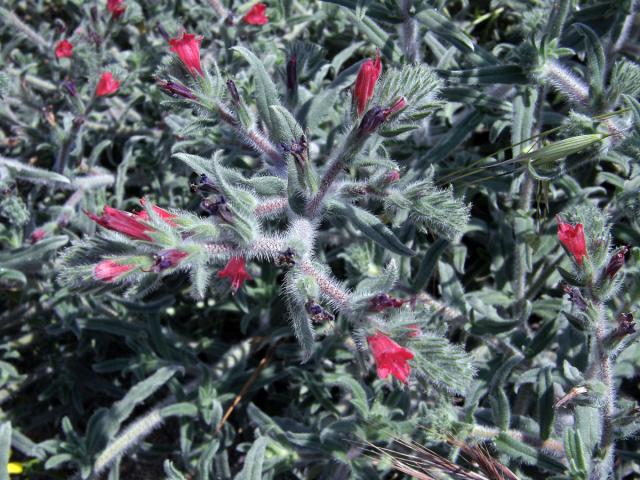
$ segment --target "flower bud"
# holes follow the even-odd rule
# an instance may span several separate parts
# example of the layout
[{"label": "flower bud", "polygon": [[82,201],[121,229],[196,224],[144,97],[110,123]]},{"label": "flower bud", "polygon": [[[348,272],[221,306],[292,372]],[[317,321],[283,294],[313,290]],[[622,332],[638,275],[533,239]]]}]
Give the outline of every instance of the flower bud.
[{"label": "flower bud", "polygon": [[292,55],[287,63],[286,70],[286,75],[287,89],[290,94],[294,94],[297,90],[298,85],[297,70],[297,59],[295,55]]},{"label": "flower bud", "polygon": [[77,95],[77,91],[75,82],[71,80],[67,79],[62,82],[62,87],[67,91],[70,96],[74,97]]},{"label": "flower bud", "polygon": [[227,88],[230,96],[234,104],[236,104],[236,105],[240,103],[240,96],[235,83],[233,80],[230,79],[226,81]]},{"label": "flower bud", "polygon": [[324,322],[329,322],[334,320],[334,316],[323,308],[322,306],[316,303],[314,299],[310,299],[305,303],[305,308],[307,312],[310,316],[313,322],[319,323]]},{"label": "flower bud", "polygon": [[158,80],[157,84],[164,92],[175,98],[184,98],[192,100],[196,98],[190,89],[183,85],[179,83],[171,81],[163,80]]},{"label": "flower bud", "polygon": [[375,132],[378,128],[385,120],[385,109],[379,106],[375,106],[367,111],[363,117],[358,130],[359,134],[363,136],[369,135]]},{"label": "flower bud", "polygon": [[367,59],[361,66],[357,76],[354,91],[354,99],[357,105],[357,112],[359,116],[364,112],[369,102],[373,95],[376,83],[381,74],[382,68],[379,51],[377,51],[375,60]]},{"label": "flower bud", "polygon": [[625,262],[625,257],[629,250],[628,246],[622,246],[617,252],[613,254],[606,268],[606,273],[609,278],[613,279],[619,270],[624,266]]},{"label": "flower bud", "polygon": [[393,297],[385,293],[380,294],[376,295],[370,299],[370,310],[376,312],[381,312],[387,309],[392,308],[397,308],[401,307],[404,303],[404,301]]},{"label": "flower bud", "polygon": [[151,269],[154,272],[158,273],[170,268],[172,268],[179,264],[183,259],[189,255],[189,254],[183,251],[176,249],[169,249],[160,252],[154,255],[154,263]]},{"label": "flower bud", "polygon": [[569,286],[566,283],[563,287],[564,292],[569,295],[569,300],[577,309],[581,311],[585,311],[587,307],[586,301],[578,288]]}]

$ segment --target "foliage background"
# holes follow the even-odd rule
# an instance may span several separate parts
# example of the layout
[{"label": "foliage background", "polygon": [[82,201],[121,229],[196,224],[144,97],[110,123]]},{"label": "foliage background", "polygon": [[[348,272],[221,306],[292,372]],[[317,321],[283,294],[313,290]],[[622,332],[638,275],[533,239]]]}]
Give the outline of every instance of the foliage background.
[{"label": "foliage background", "polygon": [[[367,448],[365,442],[400,450],[396,439],[413,440],[475,472],[480,469],[447,438],[475,441],[522,478],[585,478],[588,474],[566,461],[566,429],[575,428],[589,447],[597,444],[598,409],[588,402],[557,410],[552,404],[582,382],[588,338],[566,319],[571,307],[560,286],[559,264],[568,262],[556,239],[554,215],[575,206],[598,205],[610,221],[613,245],[640,244],[638,155],[639,89],[637,2],[621,1],[339,2],[270,1],[268,26],[227,25],[209,1],[128,1],[124,19],[111,23],[103,1],[8,1],[1,6],[0,141],[0,289],[0,398],[4,423],[0,433],[0,462],[20,462],[26,478],[66,478],[108,475],[112,478],[354,478],[398,478],[390,458]],[[225,282],[213,279],[203,299],[193,300],[187,275],[168,275],[157,289],[137,298],[103,286],[80,291],[59,281],[64,267],[58,255],[72,240],[95,235],[95,226],[81,210],[99,211],[105,204],[131,211],[142,195],[163,207],[199,211],[200,198],[192,192],[193,171],[171,155],[183,151],[207,158],[220,148],[235,167],[250,175],[258,166],[257,156],[218,120],[193,123],[202,112],[169,104],[155,82],[170,57],[163,31],[174,37],[182,30],[202,35],[205,66],[216,60],[224,76],[235,79],[247,104],[253,107],[256,79],[246,63],[229,48],[242,44],[257,54],[285,97],[286,52],[296,40],[312,42],[320,55],[301,72],[298,104],[310,107],[304,120],[312,138],[311,155],[321,159],[344,128],[350,89],[362,59],[382,50],[384,68],[420,60],[433,68],[445,82],[435,114],[415,122],[416,129],[384,143],[389,162],[397,162],[402,176],[427,175],[471,204],[471,217],[460,242],[417,231],[410,222],[400,222],[393,231],[417,253],[412,259],[389,253],[353,226],[327,218],[317,243],[320,257],[351,287],[380,277],[392,257],[401,271],[393,294],[430,308],[429,324],[471,354],[477,375],[463,397],[415,380],[407,387],[377,378],[368,355],[360,353],[344,318],[320,327],[311,359],[304,363],[280,295],[283,270],[263,261],[249,264],[254,281],[232,297]],[[616,477],[638,475],[638,344],[631,341],[616,363],[615,380],[619,390]],[[601,133],[615,135],[581,149],[525,166],[507,160],[553,140]],[[608,304],[610,318],[624,311],[636,312],[639,295],[637,248],[632,247],[621,284]],[[124,82],[117,95],[99,100],[78,131],[73,126],[106,67]],[[73,60],[56,61],[52,46],[64,36],[76,45]],[[57,155],[68,148],[66,180],[53,173]],[[557,57],[575,77],[565,82],[549,67]],[[32,245],[30,235],[36,227],[46,229],[46,238]],[[79,94],[72,98],[61,85],[73,79]],[[224,414],[239,393],[242,398],[218,430]],[[562,28],[549,32],[547,20],[560,17]],[[251,6],[233,2],[238,17]],[[529,137],[557,128],[537,143]]]}]

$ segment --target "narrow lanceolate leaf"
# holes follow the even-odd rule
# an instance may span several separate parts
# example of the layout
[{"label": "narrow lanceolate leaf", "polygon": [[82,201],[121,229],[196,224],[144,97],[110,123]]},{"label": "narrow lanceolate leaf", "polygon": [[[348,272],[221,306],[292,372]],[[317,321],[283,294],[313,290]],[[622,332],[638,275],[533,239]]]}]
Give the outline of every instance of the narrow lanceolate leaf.
[{"label": "narrow lanceolate leaf", "polygon": [[[302,358],[303,362],[307,361],[312,355],[315,342],[315,334],[312,322],[306,309],[305,304],[310,298],[308,290],[314,288],[318,288],[314,285],[305,285],[314,282],[310,277],[302,277],[294,271],[289,271],[285,277],[283,288],[290,320],[293,330],[302,350]],[[317,298],[317,294],[310,296]]]},{"label": "narrow lanceolate leaf", "polygon": [[555,410],[554,406],[555,400],[552,374],[551,369],[547,367],[541,370],[538,375],[538,409],[540,417],[539,421],[540,427],[540,440],[543,442],[551,436],[555,419]]},{"label": "narrow lanceolate leaf", "polygon": [[328,202],[327,208],[334,214],[345,218],[349,220],[362,232],[364,236],[385,248],[395,253],[406,256],[411,256],[416,253],[405,245],[378,217],[356,206],[339,202]]},{"label": "narrow lanceolate leaf", "polygon": [[426,9],[419,12],[415,18],[437,36],[449,42],[457,48],[464,52],[473,52],[475,48],[472,39],[464,32],[457,27],[457,25],[435,9]]},{"label": "narrow lanceolate leaf", "polygon": [[274,125],[272,119],[272,112],[270,108],[272,105],[279,106],[280,104],[279,98],[275,84],[273,83],[272,76],[266,70],[263,64],[255,54],[246,48],[241,46],[235,46],[232,49],[240,53],[251,66],[256,74],[256,93],[255,97],[258,110],[261,119],[265,124],[270,134],[274,135]]},{"label": "narrow lanceolate leaf", "polygon": [[421,262],[417,273],[413,281],[413,288],[414,292],[419,292],[425,288],[434,271],[440,256],[445,250],[449,244],[448,240],[441,238],[439,238],[431,245],[425,254]]},{"label": "narrow lanceolate leaf", "polygon": [[533,83],[520,65],[510,65],[488,66],[462,70],[438,70],[438,73],[452,82],[467,84],[483,84],[487,85],[500,84],[526,84]]},{"label": "narrow lanceolate leaf", "polygon": [[604,79],[606,71],[606,62],[604,49],[597,34],[588,26],[579,22],[573,25],[578,31],[584,39],[587,49],[588,54],[586,58],[589,70],[588,81],[594,94],[600,94],[604,89]]},{"label": "narrow lanceolate leaf", "polygon": [[35,183],[52,184],[56,183],[69,184],[72,182],[67,177],[57,173],[29,165],[16,160],[4,157],[0,157],[0,171],[6,168],[13,177],[28,181]]},{"label": "narrow lanceolate leaf", "polygon": [[174,368],[161,367],[153,375],[133,386],[126,395],[109,409],[99,409],[90,419],[87,426],[87,432],[86,436],[87,448],[91,453],[96,454],[102,450],[119,429],[121,424],[129,417],[135,407],[142,402],[160,388],[178,371]]},{"label": "narrow lanceolate leaf", "polygon": [[8,467],[10,456],[11,442],[12,428],[10,422],[5,422],[0,425],[0,466],[3,466],[0,469],[0,480],[9,480]]},{"label": "narrow lanceolate leaf", "polygon": [[605,139],[608,136],[604,134],[586,134],[563,139],[545,146],[533,152],[521,155],[521,158],[528,159],[534,166],[547,166],[570,155],[577,153]]},{"label": "narrow lanceolate leaf", "polygon": [[266,448],[268,441],[266,437],[259,437],[253,444],[246,456],[243,468],[236,476],[234,480],[260,480],[263,478],[262,471]]},{"label": "narrow lanceolate leaf", "polygon": [[402,52],[391,36],[376,24],[374,20],[367,16],[362,16],[357,14],[346,8],[343,9],[349,19],[355,23],[360,31],[366,36],[368,40],[381,50],[385,56],[394,62],[398,62],[403,56]]}]

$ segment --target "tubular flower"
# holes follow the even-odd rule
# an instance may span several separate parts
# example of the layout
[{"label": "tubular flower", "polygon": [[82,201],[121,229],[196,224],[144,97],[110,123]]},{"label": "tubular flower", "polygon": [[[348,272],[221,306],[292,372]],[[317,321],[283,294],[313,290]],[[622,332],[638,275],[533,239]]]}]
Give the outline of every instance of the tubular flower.
[{"label": "tubular flower", "polygon": [[126,5],[123,6],[124,0],[107,0],[107,9],[111,14],[113,19],[117,19],[121,17],[124,13],[126,9]]},{"label": "tubular flower", "polygon": [[57,59],[63,58],[67,58],[72,56],[73,44],[67,40],[63,39],[56,44],[55,51],[55,55]]},{"label": "tubular flower", "polygon": [[46,235],[46,231],[44,229],[38,228],[33,231],[30,236],[30,240],[33,245],[43,239]]},{"label": "tubular flower", "polygon": [[268,23],[268,18],[266,15],[267,4],[261,2],[255,4],[247,13],[243,18],[244,22],[251,25],[256,25],[260,26]]},{"label": "tubular flower", "polygon": [[558,239],[574,257],[579,266],[583,264],[583,257],[587,255],[583,225],[579,223],[574,226],[563,222],[559,216],[557,217],[558,227]]},{"label": "tubular flower", "polygon": [[357,103],[357,112],[359,116],[362,115],[366,108],[368,103],[373,95],[376,83],[381,74],[382,68],[379,52],[378,50],[375,60],[369,59],[364,62],[360,68],[356,79],[354,91],[354,97]]},{"label": "tubular flower", "polygon": [[201,77],[203,74],[200,58],[200,45],[203,37],[196,38],[194,34],[183,33],[182,38],[174,38],[169,40],[170,50],[178,55],[180,59],[191,74],[195,76],[197,72]]},{"label": "tubular flower", "polygon": [[105,206],[103,214],[99,216],[85,210],[85,214],[94,221],[105,228],[122,233],[136,239],[148,241],[153,240],[145,233],[154,230],[143,222],[144,218],[139,215],[134,214],[107,206]]},{"label": "tubular flower", "polygon": [[407,361],[414,358],[414,354],[409,350],[399,345],[387,336],[377,330],[375,335],[366,337],[374,357],[376,363],[378,376],[382,379],[388,378],[389,374],[394,376],[403,383],[407,383],[407,379],[410,373],[411,368]]},{"label": "tubular flower", "polygon": [[[177,216],[161,208],[156,205],[152,204],[151,208],[157,215],[169,225],[174,227],[178,225],[171,220]],[[149,215],[145,210],[141,210],[137,215],[140,219],[147,221],[149,220]],[[145,206],[146,202],[145,198],[140,198],[140,205]]]},{"label": "tubular flower", "polygon": [[94,269],[94,279],[101,280],[107,282],[111,282],[121,275],[129,271],[135,267],[132,265],[124,265],[120,264],[116,261],[112,260],[103,260],[96,265]]},{"label": "tubular flower", "polygon": [[104,96],[116,93],[120,86],[120,81],[114,78],[111,72],[105,72],[101,74],[100,78],[96,87],[96,96]]},{"label": "tubular flower", "polygon": [[219,271],[217,275],[220,278],[230,278],[233,292],[235,294],[244,281],[253,279],[252,278],[245,269],[245,260],[241,257],[232,257],[225,266],[223,270]]}]

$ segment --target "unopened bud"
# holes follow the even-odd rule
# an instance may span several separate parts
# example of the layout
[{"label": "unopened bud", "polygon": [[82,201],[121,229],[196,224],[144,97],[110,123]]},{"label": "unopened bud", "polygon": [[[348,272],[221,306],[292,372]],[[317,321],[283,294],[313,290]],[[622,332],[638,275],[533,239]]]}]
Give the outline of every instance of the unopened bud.
[{"label": "unopened bud", "polygon": [[387,120],[389,116],[390,116],[394,115],[402,110],[407,107],[406,101],[404,97],[400,97],[394,102],[392,106],[384,110],[385,114],[385,120]]},{"label": "unopened bud", "polygon": [[292,94],[296,92],[298,87],[297,68],[297,58],[293,54],[287,63],[286,70],[286,74],[287,90]]},{"label": "unopened bud", "polygon": [[156,23],[156,28],[157,30],[166,42],[170,42],[170,36],[163,26],[158,20]]},{"label": "unopened bud", "polygon": [[577,309],[581,311],[585,311],[587,307],[587,304],[579,289],[565,284],[563,287],[564,292],[569,295],[569,299],[573,305],[575,305]]},{"label": "unopened bud", "polygon": [[610,279],[613,279],[619,270],[624,266],[625,262],[625,257],[629,250],[628,246],[623,246],[615,253],[614,253],[609,262],[606,269],[606,273]]},{"label": "unopened bud", "polygon": [[608,334],[604,341],[606,348],[612,350],[616,347],[628,336],[636,333],[635,323],[633,314],[629,313],[621,313],[617,319],[617,327]]},{"label": "unopened bud", "polygon": [[154,255],[154,263],[151,269],[154,272],[158,273],[170,268],[172,268],[179,264],[184,258],[188,256],[188,253],[177,249],[169,249],[160,252]]},{"label": "unopened bud", "polygon": [[71,80],[64,80],[62,83],[62,87],[67,91],[70,96],[74,97],[77,95],[77,91],[75,82]]},{"label": "unopened bud", "polygon": [[232,100],[235,104],[239,104],[240,102],[240,96],[235,83],[233,80],[229,79],[226,83],[228,91]]},{"label": "unopened bud", "polygon": [[392,170],[388,172],[385,175],[383,180],[385,184],[389,184],[394,183],[400,180],[401,176],[400,177],[400,172],[397,170]]},{"label": "unopened bud", "polygon": [[397,308],[401,307],[404,303],[404,301],[393,297],[385,293],[382,293],[377,295],[370,299],[370,310],[376,312],[381,312],[387,309],[392,308]]},{"label": "unopened bud", "polygon": [[360,135],[369,135],[375,132],[378,128],[386,119],[385,113],[385,109],[379,106],[375,106],[367,111],[364,115],[360,124],[358,131]]},{"label": "unopened bud", "polygon": [[166,93],[175,98],[184,98],[192,100],[196,98],[190,89],[183,85],[179,83],[171,81],[164,80],[160,79],[157,83],[160,88]]},{"label": "unopened bud", "polygon": [[305,305],[306,310],[309,315],[313,321],[318,323],[328,321],[333,321],[334,317],[331,313],[327,312],[322,306],[316,303],[314,299],[309,299]]},{"label": "unopened bud", "polygon": [[294,252],[290,247],[285,251],[279,253],[275,263],[278,266],[291,266],[295,265]]},{"label": "unopened bud", "polygon": [[218,216],[224,221],[230,224],[234,221],[233,215],[227,204],[226,199],[222,196],[220,196],[220,199],[215,202],[208,199],[204,199],[201,204],[202,208],[206,211],[211,215]]}]

